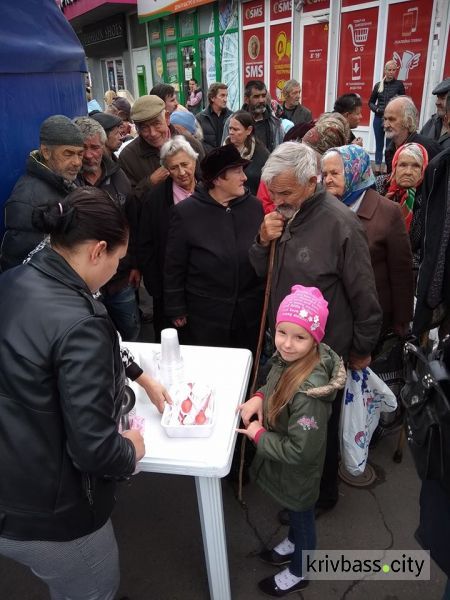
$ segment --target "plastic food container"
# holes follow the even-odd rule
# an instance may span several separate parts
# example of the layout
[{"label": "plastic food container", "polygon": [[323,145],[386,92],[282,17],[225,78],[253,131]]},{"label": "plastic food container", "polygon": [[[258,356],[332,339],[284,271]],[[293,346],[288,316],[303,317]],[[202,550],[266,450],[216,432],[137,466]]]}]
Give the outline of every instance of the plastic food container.
[{"label": "plastic food container", "polygon": [[173,401],[173,405],[166,404],[162,417],[161,424],[166,433],[170,437],[207,437],[211,434],[214,424],[214,395],[213,388],[209,385],[203,383],[187,382],[182,382],[170,387],[170,393]]}]

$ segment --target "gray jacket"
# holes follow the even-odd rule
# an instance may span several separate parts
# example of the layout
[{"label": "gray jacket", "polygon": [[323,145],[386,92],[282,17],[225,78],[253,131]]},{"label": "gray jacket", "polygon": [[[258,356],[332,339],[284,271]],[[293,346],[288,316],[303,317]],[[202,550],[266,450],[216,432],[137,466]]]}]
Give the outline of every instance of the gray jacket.
[{"label": "gray jacket", "polygon": [[[318,186],[315,194],[304,203],[292,221],[286,227],[281,237],[277,242],[273,271],[270,301],[269,318],[270,327],[274,332],[274,320],[279,304],[295,284],[318,287],[328,302],[329,316],[323,341],[346,360],[350,352],[361,357],[370,355],[377,342],[382,320],[382,313],[379,305],[366,237],[358,217],[336,198]],[[250,249],[250,260],[259,276],[266,274],[270,246],[264,247],[256,241]]]},{"label": "gray jacket", "polygon": [[439,143],[443,150],[449,148],[450,148],[450,135],[449,130],[442,135],[441,136],[442,126],[442,118],[438,117],[438,115],[434,113],[430,118],[424,125],[421,130],[420,134],[434,140]]}]

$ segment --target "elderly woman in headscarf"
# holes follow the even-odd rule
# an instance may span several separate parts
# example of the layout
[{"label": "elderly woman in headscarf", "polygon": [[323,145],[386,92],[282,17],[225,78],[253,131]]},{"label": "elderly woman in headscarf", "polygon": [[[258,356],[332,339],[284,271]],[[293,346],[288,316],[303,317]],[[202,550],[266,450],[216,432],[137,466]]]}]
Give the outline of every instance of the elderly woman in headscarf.
[{"label": "elderly woman in headscarf", "polygon": [[391,174],[377,178],[377,188],[379,192],[400,205],[410,239],[414,257],[414,266],[417,270],[420,262],[420,252],[422,233],[422,199],[421,186],[426,168],[428,164],[428,152],[422,145],[415,143],[409,143],[399,147],[393,158]]},{"label": "elderly woman in headscarf", "polygon": [[375,191],[374,187],[375,179],[370,164],[370,156],[364,149],[353,144],[331,149],[325,153],[322,159],[322,173],[323,183],[327,190],[334,195],[358,215],[366,232],[379,301],[383,311],[382,335],[391,330],[403,337],[407,332],[413,313],[413,276],[411,248],[407,231],[400,207]]}]

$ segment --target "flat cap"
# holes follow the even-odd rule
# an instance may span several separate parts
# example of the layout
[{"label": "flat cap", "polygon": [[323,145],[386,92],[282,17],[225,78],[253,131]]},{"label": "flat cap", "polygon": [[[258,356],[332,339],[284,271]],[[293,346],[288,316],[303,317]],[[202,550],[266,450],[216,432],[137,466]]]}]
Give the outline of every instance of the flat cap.
[{"label": "flat cap", "polygon": [[143,95],[132,105],[131,112],[131,119],[136,122],[140,122],[152,119],[160,114],[165,108],[165,103],[162,99],[155,95]]},{"label": "flat cap", "polygon": [[122,119],[118,116],[103,112],[99,112],[91,116],[91,118],[98,122],[102,126],[106,132],[122,124]]},{"label": "flat cap", "polygon": [[40,143],[44,145],[54,146],[63,145],[84,147],[84,143],[83,136],[78,126],[71,121],[67,116],[61,115],[53,115],[44,120],[40,128]]},{"label": "flat cap", "polygon": [[435,95],[440,95],[447,94],[450,90],[450,77],[445,79],[441,82],[432,90],[432,94]]}]

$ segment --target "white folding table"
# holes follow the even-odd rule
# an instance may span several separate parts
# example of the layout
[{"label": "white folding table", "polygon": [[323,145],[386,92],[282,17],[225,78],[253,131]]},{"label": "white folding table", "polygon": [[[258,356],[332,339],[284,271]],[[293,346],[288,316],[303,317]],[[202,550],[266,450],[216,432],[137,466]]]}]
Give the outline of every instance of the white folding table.
[{"label": "white folding table", "polygon": [[[244,401],[251,368],[252,356],[250,351],[242,349],[182,346],[181,351],[184,362],[185,379],[189,381],[200,381],[211,384],[215,391],[215,423],[211,436],[206,438],[169,438],[161,426],[161,416],[150,401],[141,387],[135,383],[131,384],[136,394],[136,413],[145,417],[145,435],[146,455],[138,464],[141,471],[194,476],[195,481],[211,600],[231,600],[230,586],[220,478],[229,473],[236,439],[235,431],[240,417],[236,410],[237,406]],[[131,350],[137,363],[149,374],[155,376],[155,354],[161,349],[158,344],[125,342],[126,346]]]}]

